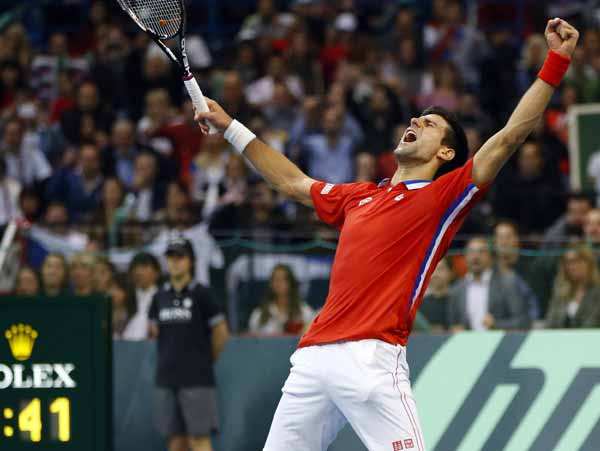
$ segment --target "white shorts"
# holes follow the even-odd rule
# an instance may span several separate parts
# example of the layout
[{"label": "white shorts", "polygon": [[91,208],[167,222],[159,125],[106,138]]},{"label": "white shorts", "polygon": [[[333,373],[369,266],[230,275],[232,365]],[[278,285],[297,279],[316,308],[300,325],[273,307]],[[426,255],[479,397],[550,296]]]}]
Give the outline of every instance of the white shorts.
[{"label": "white shorts", "polygon": [[355,341],[299,348],[291,357],[292,368],[282,390],[283,394],[275,414],[265,446],[263,451],[325,451],[348,421],[369,451],[425,451],[425,446],[411,388],[405,346],[390,344],[377,339]]}]

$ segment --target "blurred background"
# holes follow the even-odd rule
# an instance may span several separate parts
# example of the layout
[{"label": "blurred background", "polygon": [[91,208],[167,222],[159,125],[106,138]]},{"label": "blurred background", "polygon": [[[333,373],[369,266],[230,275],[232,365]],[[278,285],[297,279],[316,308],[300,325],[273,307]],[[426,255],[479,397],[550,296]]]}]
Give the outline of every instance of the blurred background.
[{"label": "blurred background", "polygon": [[[472,154],[503,124],[543,64],[547,49],[543,33],[547,18],[558,16],[573,23],[582,33],[569,70],[538,127],[501,172],[488,195],[466,219],[447,258],[436,269],[415,326],[415,334],[442,334],[442,341],[463,330],[515,330],[600,327],[600,278],[598,267],[600,236],[600,134],[600,1],[321,0],[188,0],[187,52],[203,91],[275,149],[287,155],[312,177],[330,182],[379,181],[395,173],[394,149],[410,119],[430,104],[440,105],[456,113],[465,128]],[[237,342],[284,335],[296,336],[314,317],[326,300],[330,267],[337,245],[337,232],[319,222],[314,212],[275,193],[221,136],[203,136],[193,121],[192,105],[174,68],[158,47],[121,12],[116,2],[83,0],[0,1],[0,229],[8,249],[0,274],[0,292],[18,296],[108,296],[112,301],[113,335],[116,340],[147,340],[147,316],[140,290],[163,279],[165,245],[175,232],[191,240],[196,256],[195,277],[215,291]],[[477,321],[458,310],[468,278],[490,270],[502,282],[502,293],[490,293],[493,322]],[[265,434],[264,425],[256,429],[258,444]]]}]

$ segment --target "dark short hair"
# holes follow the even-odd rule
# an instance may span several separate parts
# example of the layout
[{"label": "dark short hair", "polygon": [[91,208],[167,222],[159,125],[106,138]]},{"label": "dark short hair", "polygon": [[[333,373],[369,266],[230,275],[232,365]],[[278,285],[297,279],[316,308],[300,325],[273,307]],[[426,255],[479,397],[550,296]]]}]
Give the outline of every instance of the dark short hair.
[{"label": "dark short hair", "polygon": [[588,202],[593,208],[594,204],[594,193],[593,193],[589,191],[572,191],[567,194],[567,202],[571,201],[571,200]]},{"label": "dark short hair", "polygon": [[135,267],[139,265],[146,266],[152,266],[160,275],[161,269],[160,264],[157,258],[152,254],[148,252],[140,252],[135,255],[130,264],[129,271],[132,271]]},{"label": "dark short hair", "polygon": [[444,174],[464,165],[467,159],[469,153],[468,142],[463,128],[454,114],[441,106],[430,106],[421,113],[421,116],[432,114],[440,115],[448,123],[448,129],[441,143],[455,151],[455,155],[452,160],[442,165],[438,170],[435,177],[437,178]]}]

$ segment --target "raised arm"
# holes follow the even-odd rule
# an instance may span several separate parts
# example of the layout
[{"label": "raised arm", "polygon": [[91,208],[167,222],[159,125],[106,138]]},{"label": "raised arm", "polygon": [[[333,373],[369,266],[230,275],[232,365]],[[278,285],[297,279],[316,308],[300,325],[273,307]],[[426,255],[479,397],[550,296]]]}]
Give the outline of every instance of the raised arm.
[{"label": "raised arm", "polygon": [[204,121],[208,120],[231,141],[238,141],[234,145],[253,165],[262,176],[269,183],[277,190],[289,197],[308,206],[314,206],[310,193],[311,186],[315,181],[302,172],[298,167],[282,154],[252,135],[250,131],[236,121],[232,126],[233,120],[215,100],[206,99],[210,112],[197,112],[195,118],[205,134],[209,131]]},{"label": "raised arm", "polygon": [[550,49],[554,54],[549,53],[546,63],[538,78],[523,96],[504,127],[487,141],[475,155],[473,165],[473,180],[476,185],[481,186],[494,179],[504,164],[531,132],[541,118],[568,65],[571,56],[575,48],[579,35],[578,31],[564,20],[556,18],[548,21],[545,32],[546,38]]}]

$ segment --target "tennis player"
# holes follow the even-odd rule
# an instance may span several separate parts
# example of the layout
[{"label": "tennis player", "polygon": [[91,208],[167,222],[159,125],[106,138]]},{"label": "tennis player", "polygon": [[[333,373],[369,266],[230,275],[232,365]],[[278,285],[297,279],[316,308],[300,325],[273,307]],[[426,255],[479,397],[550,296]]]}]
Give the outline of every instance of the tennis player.
[{"label": "tennis player", "polygon": [[332,269],[329,294],[323,310],[303,337],[291,359],[292,366],[264,448],[268,451],[325,451],[347,421],[370,451],[426,450],[410,384],[405,348],[418,307],[435,266],[445,253],[466,215],[486,191],[501,168],[536,125],[568,68],[578,37],[578,31],[564,20],[556,18],[548,21],[545,33],[550,50],[537,79],[522,98],[505,126],[487,141],[472,159],[456,169],[432,181],[437,171],[466,158],[467,144],[464,132],[453,116],[441,108],[429,108],[411,122],[394,152],[399,165],[392,179],[378,184],[368,183],[332,184],[311,179],[284,156],[257,139],[253,133],[231,117],[214,101],[207,100],[210,112],[195,114],[204,133],[208,132],[206,119],[224,133],[225,138],[252,163],[267,181],[284,194],[315,208],[320,219],[342,231]]}]

